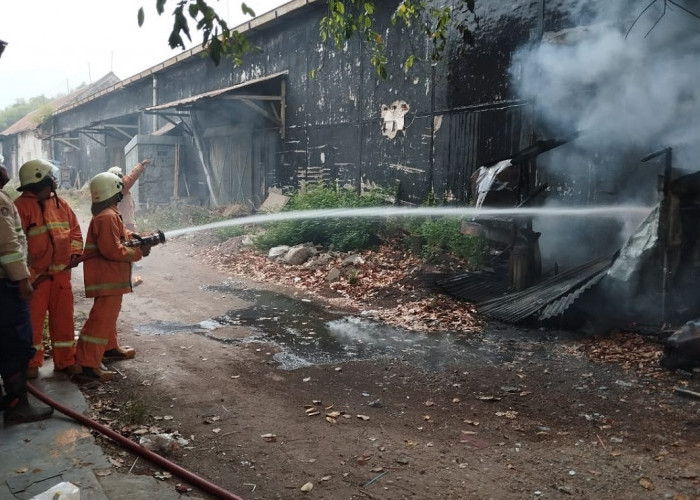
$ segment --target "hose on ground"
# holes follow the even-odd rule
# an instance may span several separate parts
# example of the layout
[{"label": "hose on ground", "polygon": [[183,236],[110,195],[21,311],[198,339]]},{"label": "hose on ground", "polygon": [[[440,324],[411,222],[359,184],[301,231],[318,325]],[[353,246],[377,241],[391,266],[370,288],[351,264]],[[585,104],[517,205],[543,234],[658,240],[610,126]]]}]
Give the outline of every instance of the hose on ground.
[{"label": "hose on ground", "polygon": [[67,416],[101,433],[125,448],[159,466],[204,491],[224,500],[244,500],[205,479],[204,479],[127,438],[107,427],[87,417],[64,406],[41,392],[31,384],[27,383],[28,391],[38,399]]}]

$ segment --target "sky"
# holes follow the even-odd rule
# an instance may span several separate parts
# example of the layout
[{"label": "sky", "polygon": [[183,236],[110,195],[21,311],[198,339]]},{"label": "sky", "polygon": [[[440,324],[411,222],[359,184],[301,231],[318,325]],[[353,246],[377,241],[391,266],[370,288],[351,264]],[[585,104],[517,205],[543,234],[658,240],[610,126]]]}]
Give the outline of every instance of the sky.
[{"label": "sky", "polygon": [[[51,98],[75,89],[82,84],[94,82],[112,71],[121,79],[125,79],[179,54],[182,50],[169,48],[168,39],[172,26],[172,12],[178,0],[167,0],[164,13],[159,17],[156,11],[156,0],[1,0],[0,5],[0,39],[8,43],[0,59],[0,111],[22,98],[26,100],[41,95]],[[233,27],[251,19],[242,13],[240,0],[209,0],[209,4]],[[289,0],[246,0],[247,5],[260,15],[285,3]],[[191,48],[201,42],[201,35],[194,32],[194,24],[190,23],[192,42],[186,48]],[[138,27],[137,14],[140,7],[144,7],[145,21],[142,27]]]}]

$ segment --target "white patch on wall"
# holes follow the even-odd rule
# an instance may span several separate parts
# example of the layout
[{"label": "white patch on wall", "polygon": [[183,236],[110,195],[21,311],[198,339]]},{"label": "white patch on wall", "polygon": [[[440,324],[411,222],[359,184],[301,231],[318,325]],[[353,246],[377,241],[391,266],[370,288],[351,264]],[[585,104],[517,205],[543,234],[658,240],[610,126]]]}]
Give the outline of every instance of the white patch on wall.
[{"label": "white patch on wall", "polygon": [[404,101],[398,100],[389,105],[382,104],[381,108],[382,126],[382,134],[389,138],[394,138],[399,131],[403,132],[405,135],[405,115],[410,110],[410,106]]},{"label": "white patch on wall", "polygon": [[423,169],[414,167],[410,167],[406,165],[398,164],[389,164],[388,167],[395,170],[410,174],[418,174],[423,173],[426,171]]},{"label": "white patch on wall", "polygon": [[323,165],[325,162],[325,154],[326,153],[322,152],[320,154],[320,160]]},{"label": "white patch on wall", "polygon": [[438,115],[433,118],[434,123],[433,125],[434,133],[436,133],[441,128],[443,117],[442,115]]}]

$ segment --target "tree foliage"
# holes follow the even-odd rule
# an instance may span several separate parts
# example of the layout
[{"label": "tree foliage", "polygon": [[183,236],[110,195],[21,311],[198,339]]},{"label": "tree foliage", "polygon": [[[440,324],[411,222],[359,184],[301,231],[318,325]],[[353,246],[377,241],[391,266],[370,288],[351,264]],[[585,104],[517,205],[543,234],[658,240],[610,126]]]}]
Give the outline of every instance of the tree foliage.
[{"label": "tree foliage", "polygon": [[[170,47],[186,49],[183,36],[192,41],[189,21],[194,22],[196,31],[202,34],[202,45],[205,51],[216,65],[220,63],[222,56],[228,58],[236,65],[240,65],[245,54],[258,50],[246,36],[229,27],[227,22],[204,0],[176,0],[176,5],[173,11],[173,27],[168,40]],[[156,0],[156,9],[159,16],[163,14],[168,0]],[[243,1],[241,7],[243,13],[255,18],[255,12]],[[143,7],[138,10],[138,25],[142,27],[145,20]]]},{"label": "tree foliage", "polygon": [[[244,34],[239,33],[229,26],[205,0],[175,0],[173,28],[169,37],[169,45],[173,48],[186,48],[183,36],[192,41],[189,22],[194,22],[195,30],[202,33],[202,48],[217,66],[224,56],[236,65],[240,65],[247,53],[258,50]],[[430,62],[439,61],[444,55],[448,34],[452,28],[457,31],[466,45],[473,42],[472,26],[478,22],[475,12],[475,0],[455,0],[448,6],[435,0],[402,0],[391,16],[392,25],[408,27],[419,27],[430,44]],[[367,48],[371,63],[381,78],[386,78],[388,61],[385,41],[378,28],[375,13],[380,0],[328,0],[328,10],[320,22],[319,31],[321,42],[331,42],[337,49],[342,49],[349,40],[357,35]],[[403,63],[404,70],[409,70],[415,62],[421,59],[419,54],[413,53]],[[156,0],[157,13],[162,16],[168,0]],[[245,15],[255,16],[254,11],[243,1],[240,6]],[[144,24],[144,12],[142,7],[138,13],[139,27]]]},{"label": "tree foliage", "polygon": [[[475,12],[475,0],[455,0],[452,6],[442,6],[434,0],[402,0],[391,16],[391,22],[393,26],[409,28],[418,27],[430,44],[430,60],[435,63],[443,58],[450,29],[456,30],[467,45],[473,43],[472,25],[479,22]],[[387,77],[386,65],[388,61],[385,41],[378,30],[375,14],[377,2],[368,0],[328,0],[328,12],[322,19],[320,25],[321,41],[331,40],[336,48],[340,49],[354,36],[358,35],[368,49],[371,62],[382,79]],[[406,71],[410,69],[416,61],[420,60],[419,54],[413,53],[402,64]]]},{"label": "tree foliage", "polygon": [[28,100],[23,99],[19,99],[13,104],[1,110],[0,111],[0,131],[3,131],[29,113],[46,105],[50,102],[50,99],[43,96],[34,97]]}]

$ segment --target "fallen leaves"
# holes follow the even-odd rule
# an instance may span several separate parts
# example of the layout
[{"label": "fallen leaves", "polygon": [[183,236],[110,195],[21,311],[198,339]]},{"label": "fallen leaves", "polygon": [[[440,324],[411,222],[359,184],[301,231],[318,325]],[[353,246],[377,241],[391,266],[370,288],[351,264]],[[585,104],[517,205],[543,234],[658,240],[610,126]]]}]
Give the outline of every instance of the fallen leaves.
[{"label": "fallen leaves", "polygon": [[476,331],[480,325],[472,306],[462,301],[422,289],[418,275],[423,265],[421,261],[397,244],[387,243],[375,249],[362,251],[352,265],[353,277],[344,276],[330,284],[326,279],[331,269],[343,269],[343,262],[349,255],[338,252],[321,252],[304,265],[299,266],[286,264],[282,261],[269,259],[267,255],[248,248],[239,248],[236,254],[221,251],[224,242],[219,245],[200,249],[198,253],[207,261],[228,273],[246,277],[261,282],[271,282],[303,290],[321,300],[329,299],[350,309],[365,311],[370,318],[409,330],[429,332],[449,330]]},{"label": "fallen leaves", "polygon": [[[662,352],[662,347],[643,335],[632,333],[614,332],[605,336],[594,336],[574,345],[561,348],[572,355],[585,356],[591,360],[603,363],[616,364],[627,370],[633,371],[639,376],[649,376],[653,378],[662,378],[672,373],[660,367],[659,362]],[[591,377],[593,374],[583,374],[582,377]]]}]

